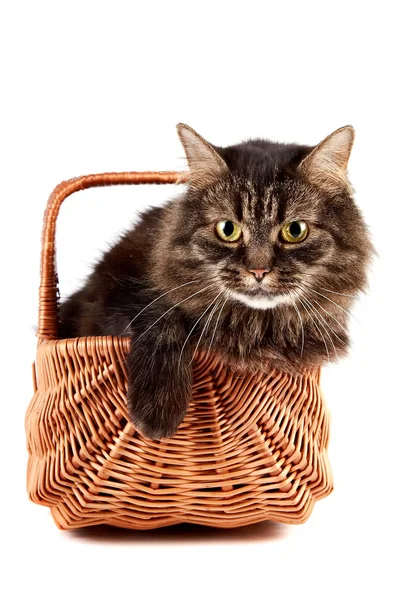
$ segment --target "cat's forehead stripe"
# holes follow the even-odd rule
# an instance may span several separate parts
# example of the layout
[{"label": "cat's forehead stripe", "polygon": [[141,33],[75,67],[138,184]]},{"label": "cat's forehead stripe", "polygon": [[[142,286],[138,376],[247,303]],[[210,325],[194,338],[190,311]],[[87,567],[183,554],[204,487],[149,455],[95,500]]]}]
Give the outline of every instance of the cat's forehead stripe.
[{"label": "cat's forehead stripe", "polygon": [[263,194],[261,195],[252,187],[241,193],[242,205],[242,214],[245,219],[250,221],[254,221],[258,223],[269,224],[276,222],[278,211],[279,201],[276,195],[273,194],[272,187],[270,186],[264,190]]}]

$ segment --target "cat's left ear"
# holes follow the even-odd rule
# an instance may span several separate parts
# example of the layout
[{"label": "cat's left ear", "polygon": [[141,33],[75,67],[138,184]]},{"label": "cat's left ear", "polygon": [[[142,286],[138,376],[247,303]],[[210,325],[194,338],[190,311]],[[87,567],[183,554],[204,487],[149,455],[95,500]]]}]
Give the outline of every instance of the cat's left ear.
[{"label": "cat's left ear", "polygon": [[299,165],[298,170],[312,183],[326,190],[326,191],[335,193],[341,189],[349,189],[349,183],[347,177],[347,166],[354,140],[355,133],[353,127],[349,126],[345,126],[335,131],[314,148]]},{"label": "cat's left ear", "polygon": [[208,142],[194,130],[187,125],[180,123],[177,127],[178,134],[185,151],[190,170],[190,184],[197,186],[204,187],[211,184],[228,172],[228,167],[222,158],[217,152],[212,145]]}]

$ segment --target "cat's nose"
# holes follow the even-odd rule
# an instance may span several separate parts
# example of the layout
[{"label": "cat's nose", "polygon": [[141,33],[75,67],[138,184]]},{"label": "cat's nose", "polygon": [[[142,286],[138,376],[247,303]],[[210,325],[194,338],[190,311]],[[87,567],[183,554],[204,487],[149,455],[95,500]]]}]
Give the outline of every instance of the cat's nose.
[{"label": "cat's nose", "polygon": [[271,270],[271,268],[265,268],[263,269],[248,269],[248,271],[254,275],[256,279],[256,280],[260,282],[266,274],[268,274]]}]

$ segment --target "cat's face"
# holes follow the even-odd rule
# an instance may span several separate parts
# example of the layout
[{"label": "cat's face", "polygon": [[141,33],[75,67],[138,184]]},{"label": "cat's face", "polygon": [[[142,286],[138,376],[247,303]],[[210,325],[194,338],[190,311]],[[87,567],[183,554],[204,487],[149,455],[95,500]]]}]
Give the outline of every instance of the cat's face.
[{"label": "cat's face", "polygon": [[345,171],[353,139],[352,128],[344,128],[331,136],[315,149],[296,146],[287,147],[256,141],[233,148],[215,150],[190,130],[181,135],[192,167],[193,183],[179,205],[171,233],[170,248],[174,255],[173,265],[178,265],[187,281],[199,281],[212,287],[201,297],[208,302],[217,293],[255,309],[269,309],[304,298],[314,290],[314,297],[324,289],[341,294],[354,294],[365,286],[367,263],[371,248],[369,236],[360,213],[352,199]]}]

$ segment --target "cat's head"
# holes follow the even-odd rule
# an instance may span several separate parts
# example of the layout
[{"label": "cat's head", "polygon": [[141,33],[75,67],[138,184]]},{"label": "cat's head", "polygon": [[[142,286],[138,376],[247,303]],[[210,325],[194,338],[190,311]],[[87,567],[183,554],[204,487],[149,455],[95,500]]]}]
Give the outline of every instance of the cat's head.
[{"label": "cat's head", "polygon": [[372,249],[368,232],[360,212],[354,202],[346,171],[355,132],[351,126],[339,128],[315,147],[274,143],[259,139],[224,148],[214,147],[188,126],[180,124],[177,128],[191,169],[187,192],[173,205],[160,251],[163,255],[161,261],[163,287],[171,289],[173,285],[193,281],[189,288],[181,290],[175,297],[180,298],[206,286],[211,286],[186,305],[204,307],[217,295],[256,310],[266,310],[281,306],[290,306],[300,298],[306,303],[307,298],[323,304],[323,297],[330,291],[341,304],[366,286],[366,271]]}]

